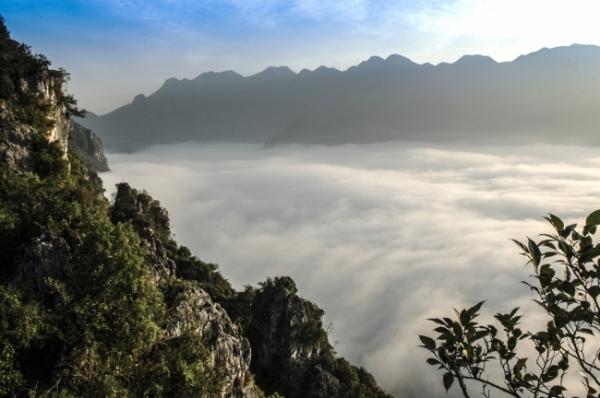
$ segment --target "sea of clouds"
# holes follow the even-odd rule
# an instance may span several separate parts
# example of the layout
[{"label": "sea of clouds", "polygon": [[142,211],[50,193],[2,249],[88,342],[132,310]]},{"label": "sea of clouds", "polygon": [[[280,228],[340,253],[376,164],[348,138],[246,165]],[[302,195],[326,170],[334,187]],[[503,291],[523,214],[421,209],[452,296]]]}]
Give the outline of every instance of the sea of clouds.
[{"label": "sea of clouds", "polygon": [[108,154],[112,171],[101,175],[110,194],[116,182],[126,181],[137,188],[146,190],[169,210],[176,239],[205,261],[218,263],[225,276],[238,288],[265,280],[268,276],[289,275],[295,279],[302,295],[323,307],[337,353],[370,370],[385,389],[399,397],[445,397],[438,372],[424,363],[427,354],[420,349],[417,335],[433,328],[426,318],[453,313],[451,308],[471,305],[484,298],[490,314],[518,306],[536,312],[526,287],[519,283],[531,274],[510,238],[524,239],[550,230],[542,217],[550,212],[577,223],[588,213],[600,207],[600,150],[576,147],[556,146],[525,146],[469,147],[387,143],[370,145],[265,147],[233,144],[187,144],[155,147],[133,154]]}]

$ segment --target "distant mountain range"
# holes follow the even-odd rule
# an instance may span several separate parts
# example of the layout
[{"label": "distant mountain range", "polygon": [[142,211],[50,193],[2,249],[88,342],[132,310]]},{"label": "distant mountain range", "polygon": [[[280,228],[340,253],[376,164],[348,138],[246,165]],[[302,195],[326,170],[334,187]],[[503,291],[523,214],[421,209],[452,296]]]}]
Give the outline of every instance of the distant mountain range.
[{"label": "distant mountain range", "polygon": [[296,72],[287,67],[270,67],[255,75],[244,77],[233,71],[204,73],[193,79],[169,79],[151,96],[137,95],[131,103],[102,116],[91,115],[80,122],[96,131],[110,150],[132,151],[144,146],[188,141],[221,142],[342,144],[393,140],[504,143],[532,142],[590,144],[600,144],[600,46],[573,45],[568,47],[546,48],[501,64],[483,55],[467,55],[452,63],[418,64],[403,56],[373,57],[344,71],[326,67]]}]

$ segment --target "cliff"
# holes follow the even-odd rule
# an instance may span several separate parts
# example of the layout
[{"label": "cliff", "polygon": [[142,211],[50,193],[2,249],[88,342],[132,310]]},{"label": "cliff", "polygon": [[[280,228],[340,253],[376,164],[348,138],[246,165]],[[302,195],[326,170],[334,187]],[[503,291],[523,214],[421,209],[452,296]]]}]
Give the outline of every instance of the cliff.
[{"label": "cliff", "polygon": [[32,55],[28,48],[11,40],[0,19],[1,81],[0,112],[0,396],[212,397],[260,398],[266,393],[291,397],[385,397],[369,374],[335,357],[321,322],[323,311],[298,295],[294,283],[288,277],[269,280],[257,288],[236,292],[215,265],[203,262],[173,239],[167,211],[149,195],[122,183],[112,204],[103,196],[102,182],[91,167],[105,165],[100,142],[88,131],[70,123],[71,116],[78,113],[74,100],[63,93],[64,72],[51,70],[45,58]]},{"label": "cliff", "polygon": [[53,73],[49,71],[42,71],[39,76],[31,77],[19,77],[15,84],[18,88],[18,92],[24,96],[32,98],[32,102],[39,102],[43,108],[37,109],[30,103],[28,108],[20,109],[22,100],[8,96],[0,99],[0,161],[7,163],[13,167],[25,170],[31,168],[36,145],[42,140],[55,145],[60,152],[63,159],[67,158],[69,142],[69,134],[72,125],[67,113],[66,106],[59,101],[57,92],[63,83],[63,76],[59,73]]},{"label": "cliff", "polygon": [[76,122],[72,122],[69,136],[72,148],[86,163],[90,168],[97,172],[104,172],[109,171],[108,163],[104,153],[102,141],[93,131],[83,126]]}]

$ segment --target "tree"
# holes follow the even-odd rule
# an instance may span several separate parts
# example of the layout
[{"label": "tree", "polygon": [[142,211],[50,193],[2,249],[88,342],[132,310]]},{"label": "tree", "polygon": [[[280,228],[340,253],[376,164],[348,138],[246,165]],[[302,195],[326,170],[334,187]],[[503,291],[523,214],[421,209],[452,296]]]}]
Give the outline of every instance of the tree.
[{"label": "tree", "polygon": [[[432,354],[427,363],[443,371],[442,383],[447,391],[456,383],[464,396],[469,398],[471,387],[481,388],[484,396],[489,397],[495,392],[503,396],[522,397],[559,397],[574,396],[573,388],[582,385],[587,398],[600,397],[600,273],[600,246],[594,238],[600,219],[600,209],[589,215],[583,228],[578,229],[577,224],[567,225],[559,218],[551,214],[546,219],[553,228],[552,233],[540,235],[539,241],[528,239],[526,243],[515,241],[533,269],[531,280],[524,283],[536,297],[534,301],[541,307],[548,319],[546,326],[539,331],[524,331],[520,328],[521,318],[518,307],[507,313],[499,313],[494,316],[497,325],[479,323],[477,319],[483,303],[456,312],[456,316],[430,319],[436,326],[437,337],[420,336],[421,346]],[[573,378],[581,383],[573,384]]]}]

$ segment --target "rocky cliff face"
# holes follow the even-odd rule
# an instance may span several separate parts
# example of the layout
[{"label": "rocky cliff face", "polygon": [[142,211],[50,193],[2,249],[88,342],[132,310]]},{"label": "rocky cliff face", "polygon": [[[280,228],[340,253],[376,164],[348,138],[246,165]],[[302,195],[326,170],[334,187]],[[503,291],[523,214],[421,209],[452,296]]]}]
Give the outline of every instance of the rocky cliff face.
[{"label": "rocky cliff face", "polygon": [[[225,382],[221,391],[221,398],[250,398],[259,397],[259,389],[254,383],[250,370],[251,347],[248,341],[220,304],[214,302],[207,292],[196,286],[184,284],[177,284],[168,311],[169,315],[165,329],[165,339],[176,339],[190,332],[205,340],[211,354],[212,366],[223,374]],[[174,255],[181,250],[174,250],[167,211],[155,200],[145,192],[139,192],[123,182],[117,186],[117,192],[110,216],[114,222],[131,222],[141,238],[141,243],[147,253],[146,260],[154,275],[158,284],[168,284],[177,280],[177,260],[181,261],[181,256]]]},{"label": "rocky cliff face", "polygon": [[63,81],[62,77],[47,73],[37,82],[37,87],[28,87],[27,90],[34,90],[41,95],[42,102],[47,104],[48,108],[47,119],[51,122],[51,126],[48,132],[46,132],[48,141],[51,143],[56,142],[63,152],[65,160],[67,158],[69,139],[69,135],[72,128],[72,122],[67,113],[66,107],[61,103],[60,96],[62,89]]},{"label": "rocky cliff face", "polygon": [[198,288],[187,288],[179,293],[169,312],[168,324],[166,328],[166,338],[175,339],[191,331],[207,341],[207,345],[211,353],[212,366],[216,369],[220,369],[226,376],[220,393],[222,398],[239,397],[254,398],[260,396],[260,392],[255,384],[250,369],[251,348],[249,343],[219,304],[213,302],[208,293]]},{"label": "rocky cliff face", "polygon": [[69,133],[73,125],[67,114],[65,106],[61,104],[57,93],[62,85],[62,77],[51,73],[47,72],[28,80],[20,78],[19,85],[20,92],[32,97],[44,105],[45,113],[35,116],[42,119],[46,129],[40,128],[24,121],[19,116],[20,110],[15,108],[10,102],[4,99],[0,99],[0,162],[7,163],[11,167],[23,170],[32,168],[34,148],[42,138],[57,147],[60,151],[63,159],[67,159],[69,144]]},{"label": "rocky cliff face", "polygon": [[257,385],[268,394],[278,393],[288,398],[341,398],[388,397],[377,385],[373,377],[365,369],[354,367],[342,358],[336,357],[322,323],[323,311],[315,304],[299,296],[294,281],[287,276],[267,280],[258,289],[250,288],[242,292],[235,292],[215,269],[193,257],[185,248],[179,247],[172,239],[167,211],[147,193],[138,191],[123,183],[118,185],[115,201],[110,214],[114,222],[131,222],[142,239],[141,243],[149,254],[146,259],[159,283],[171,280],[191,281],[198,286],[224,285],[218,289],[207,287],[211,294],[197,287],[181,287],[177,294],[177,300],[171,305],[168,332],[169,336],[178,336],[186,330],[193,329],[208,337],[215,367],[226,371],[227,387],[223,396],[240,397],[255,397],[258,390]]},{"label": "rocky cliff face", "polygon": [[5,101],[0,101],[0,163],[9,165],[9,167],[16,169],[26,169],[30,167],[31,161],[31,148],[33,144],[32,137],[38,132],[29,125],[21,124],[15,124],[8,122],[12,118],[12,114]]},{"label": "rocky cliff face", "polygon": [[315,304],[298,296],[295,282],[290,277],[279,277],[265,281],[256,294],[251,305],[251,322],[246,331],[253,349],[252,370],[260,386],[268,393],[278,392],[288,398],[322,397],[341,398],[355,397],[360,398],[370,397],[383,398],[389,397],[377,385],[373,377],[366,370],[352,366],[345,359],[336,357],[322,323],[323,311]]},{"label": "rocky cliff face", "polygon": [[97,172],[104,172],[109,171],[108,163],[105,156],[101,139],[91,130],[82,126],[76,122],[72,122],[72,126],[70,132],[70,139],[72,148],[87,164],[90,168]]}]

